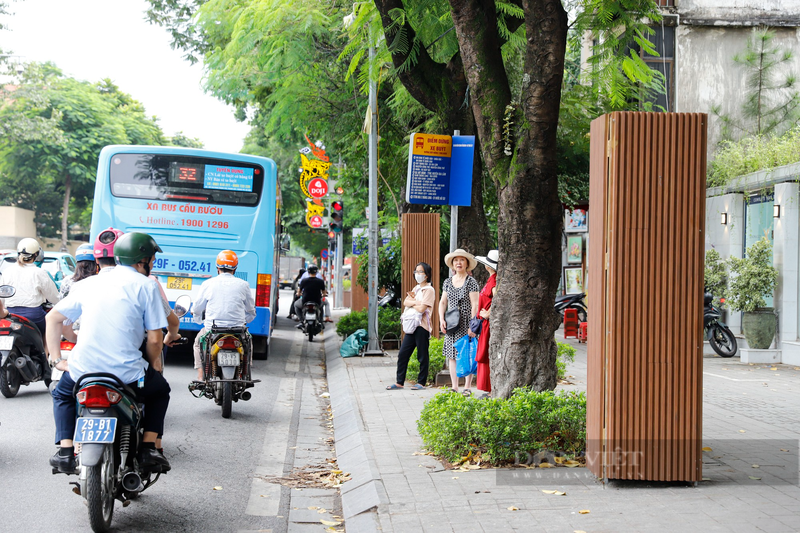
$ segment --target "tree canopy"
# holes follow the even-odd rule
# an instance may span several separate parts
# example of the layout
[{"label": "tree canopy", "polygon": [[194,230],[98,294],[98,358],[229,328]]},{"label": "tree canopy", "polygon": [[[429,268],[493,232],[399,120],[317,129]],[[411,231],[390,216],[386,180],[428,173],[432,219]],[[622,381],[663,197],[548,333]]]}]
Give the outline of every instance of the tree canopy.
[{"label": "tree canopy", "polygon": [[[20,125],[47,125],[50,134],[20,126],[8,129],[0,139],[0,185],[4,192],[2,203],[35,210],[39,235],[49,237],[61,234],[63,247],[67,244],[69,223],[80,219],[83,210],[90,208],[99,153],[102,147],[111,144],[164,144],[164,136],[154,117],[148,117],[142,105],[107,79],[94,84],[66,77],[52,64],[28,64],[0,111],[0,123]],[[75,208],[70,219],[70,206]]]}]

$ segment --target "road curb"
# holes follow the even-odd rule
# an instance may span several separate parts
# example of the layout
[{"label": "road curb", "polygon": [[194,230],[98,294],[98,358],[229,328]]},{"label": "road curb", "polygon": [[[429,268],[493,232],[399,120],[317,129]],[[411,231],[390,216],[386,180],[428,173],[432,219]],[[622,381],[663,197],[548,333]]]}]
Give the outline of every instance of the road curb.
[{"label": "road curb", "polygon": [[341,498],[344,517],[348,533],[364,531],[376,531],[380,529],[377,511],[383,491],[382,482],[374,463],[362,423],[346,364],[339,352],[340,343],[335,333],[325,337],[327,379],[333,417],[335,446],[339,469],[350,474],[351,480],[344,483],[341,488]]}]

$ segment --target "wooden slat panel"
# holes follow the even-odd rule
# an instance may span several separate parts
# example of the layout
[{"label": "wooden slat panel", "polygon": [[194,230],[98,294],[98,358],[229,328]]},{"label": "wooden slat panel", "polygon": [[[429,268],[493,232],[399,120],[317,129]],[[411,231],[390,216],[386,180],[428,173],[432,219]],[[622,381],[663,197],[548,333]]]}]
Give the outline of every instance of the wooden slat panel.
[{"label": "wooden slat panel", "polygon": [[361,311],[367,309],[368,305],[368,294],[356,282],[358,276],[359,268],[358,260],[354,259],[351,263],[351,311]]},{"label": "wooden slat panel", "polygon": [[[436,302],[441,295],[440,272],[440,248],[439,244],[440,224],[440,215],[433,213],[407,213],[402,216],[402,288],[403,296],[417,284],[414,278],[414,271],[417,264],[421,262],[427,262],[432,267],[432,284],[436,291]],[[435,306],[432,312],[432,323],[433,329],[432,336],[439,337],[438,307]],[[434,375],[439,369],[432,369]]]},{"label": "wooden slat panel", "polygon": [[589,291],[590,318],[588,357],[587,459],[590,471],[602,478],[699,481],[701,477],[702,381],[702,308],[706,149],[706,115],[700,114],[648,113],[613,113],[593,121],[591,132]]}]

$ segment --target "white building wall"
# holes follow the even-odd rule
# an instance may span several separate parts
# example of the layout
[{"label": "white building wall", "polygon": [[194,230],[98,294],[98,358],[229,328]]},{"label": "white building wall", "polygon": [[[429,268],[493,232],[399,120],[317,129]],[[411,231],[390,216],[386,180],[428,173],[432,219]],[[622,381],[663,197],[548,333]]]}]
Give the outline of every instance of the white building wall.
[{"label": "white building wall", "polygon": [[799,364],[800,360],[800,343],[798,343],[798,322],[800,315],[798,305],[798,297],[800,293],[800,282],[798,265],[800,261],[800,184],[788,182],[775,185],[774,204],[780,206],[780,217],[774,220],[774,245],[773,249],[774,265],[779,271],[778,283],[775,294],[775,307],[778,311],[778,323],[777,346],[781,348],[783,363]]}]

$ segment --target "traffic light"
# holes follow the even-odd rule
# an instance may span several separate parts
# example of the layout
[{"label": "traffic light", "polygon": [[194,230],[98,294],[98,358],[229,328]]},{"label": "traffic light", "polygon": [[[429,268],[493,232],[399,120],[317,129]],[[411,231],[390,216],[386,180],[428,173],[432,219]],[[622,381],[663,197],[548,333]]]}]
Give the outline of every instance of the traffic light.
[{"label": "traffic light", "polygon": [[334,233],[338,233],[342,232],[343,226],[343,202],[340,200],[335,200],[331,203],[330,214],[331,221],[330,224],[330,231]]}]

